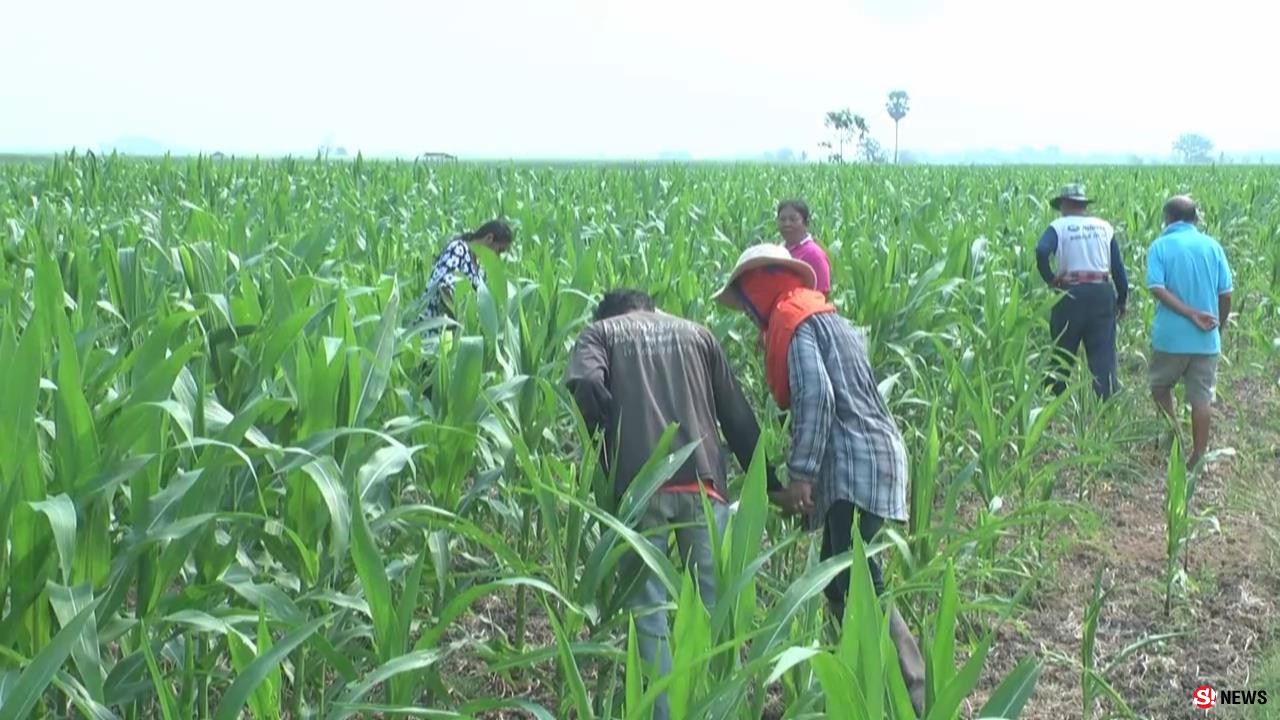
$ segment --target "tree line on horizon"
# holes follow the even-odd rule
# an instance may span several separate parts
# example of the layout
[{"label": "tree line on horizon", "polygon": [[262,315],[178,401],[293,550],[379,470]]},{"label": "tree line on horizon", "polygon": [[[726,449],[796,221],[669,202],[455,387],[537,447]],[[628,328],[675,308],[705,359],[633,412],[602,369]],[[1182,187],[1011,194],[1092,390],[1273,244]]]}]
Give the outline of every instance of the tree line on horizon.
[{"label": "tree line on horizon", "polygon": [[[873,135],[866,117],[847,107],[826,112],[823,125],[832,132],[832,138],[819,143],[819,147],[827,152],[826,161],[835,164],[847,163],[846,149],[850,149],[854,162],[881,164],[890,162],[890,155]],[[1214,162],[1214,143],[1206,136],[1195,133],[1183,133],[1172,144],[1173,157],[1183,164],[1208,164]],[[892,164],[899,164],[903,158],[900,152],[900,124],[910,111],[910,96],[906,90],[894,90],[889,93],[885,108],[894,125]],[[1129,159],[1133,165],[1145,162],[1140,156],[1134,155]],[[1227,162],[1226,153],[1219,153],[1218,162]],[[791,161],[790,157],[778,157],[779,161]]]}]

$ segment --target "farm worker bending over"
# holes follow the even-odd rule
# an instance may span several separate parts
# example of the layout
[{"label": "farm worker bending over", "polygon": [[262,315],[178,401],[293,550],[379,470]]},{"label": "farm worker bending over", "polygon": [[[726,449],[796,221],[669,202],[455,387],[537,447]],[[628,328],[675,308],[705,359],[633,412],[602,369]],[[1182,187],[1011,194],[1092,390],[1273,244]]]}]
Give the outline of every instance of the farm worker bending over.
[{"label": "farm worker bending over", "polygon": [[[1056,395],[1065,391],[1067,370],[1083,342],[1096,393],[1105,400],[1117,390],[1116,321],[1125,314],[1128,291],[1128,282],[1119,245],[1112,224],[1086,213],[1091,201],[1080,184],[1069,184],[1049,203],[1062,214],[1043,233],[1036,247],[1037,264],[1040,274],[1051,287],[1064,291],[1064,295],[1051,311],[1050,328],[1056,343],[1056,367],[1049,380]],[[1049,258],[1054,253],[1057,257],[1057,273],[1051,272]],[[1114,279],[1115,292],[1107,283]]]},{"label": "farm worker bending over", "polygon": [[1186,401],[1192,406],[1193,451],[1186,461],[1190,469],[1203,457],[1207,448],[1222,332],[1231,311],[1232,277],[1225,253],[1218,241],[1196,229],[1198,214],[1196,204],[1187,196],[1170,198],[1164,207],[1165,230],[1151,245],[1148,253],[1147,286],[1158,301],[1152,329],[1152,355],[1149,367],[1149,383],[1154,400],[1176,424],[1171,388],[1180,380],[1184,381]]},{"label": "farm worker bending over", "polygon": [[785,200],[779,204],[777,211],[777,228],[791,256],[808,264],[813,268],[815,275],[815,290],[829,297],[831,288],[829,259],[824,249],[809,233],[810,210],[803,200]]},{"label": "farm worker bending over", "polygon": [[437,257],[422,298],[427,302],[419,321],[453,314],[452,292],[458,278],[463,275],[477,288],[485,282],[485,274],[472,248],[476,246],[483,246],[502,256],[513,244],[513,232],[507,224],[499,220],[490,220],[474,231],[464,233],[452,239]]},{"label": "farm worker bending over", "polygon": [[[647,536],[661,554],[667,553],[667,525],[680,525],[675,534],[682,560],[695,570],[701,596],[708,608],[714,608],[717,596],[712,540],[702,506],[702,491],[708,495],[719,531],[723,532],[728,516],[725,464],[717,426],[744,469],[750,465],[760,435],[759,426],[716,337],[701,325],[656,310],[651,297],[636,290],[616,290],[605,295],[595,312],[594,319],[578,337],[569,362],[566,380],[589,430],[605,429],[605,456],[616,460],[614,496],[620,499],[671,424],[679,424],[670,448],[675,449],[701,441],[687,461],[652,497],[636,531]],[[665,674],[671,670],[667,615],[659,609],[636,619],[641,657]],[[636,554],[623,558],[619,577],[638,582],[627,598],[627,607],[633,611],[667,602],[666,590]],[[656,705],[654,718],[667,719],[669,712],[665,693]]]},{"label": "farm worker bending over", "polygon": [[[791,413],[791,449],[787,465],[790,481],[786,488],[771,482],[771,498],[789,512],[806,515],[809,529],[824,528],[821,553],[823,559],[848,551],[854,526],[868,544],[887,520],[906,521],[907,457],[904,441],[879,391],[862,336],[814,288],[816,275],[808,264],[795,259],[778,245],[764,244],[743,251],[717,301],[747,314],[765,331],[765,379],[778,406]],[[896,607],[890,611],[890,630],[899,654],[901,668],[917,714],[922,714],[924,698],[924,666],[921,653]],[[836,618],[843,618],[850,576],[846,570],[824,589]],[[869,570],[878,596],[885,590],[879,562],[868,557]]]}]

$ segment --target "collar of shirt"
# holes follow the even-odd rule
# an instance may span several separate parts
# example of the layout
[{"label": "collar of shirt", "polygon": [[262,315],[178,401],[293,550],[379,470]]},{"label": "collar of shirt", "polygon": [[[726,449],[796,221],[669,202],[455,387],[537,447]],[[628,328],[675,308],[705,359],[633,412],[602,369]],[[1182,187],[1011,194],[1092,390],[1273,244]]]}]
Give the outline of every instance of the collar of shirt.
[{"label": "collar of shirt", "polygon": [[796,243],[792,245],[787,245],[788,249],[793,249],[798,248],[804,245],[813,242],[812,234],[807,234],[803,239]]},{"label": "collar of shirt", "polygon": [[1179,221],[1170,224],[1163,230],[1162,235],[1194,229],[1194,225],[1186,222]]}]

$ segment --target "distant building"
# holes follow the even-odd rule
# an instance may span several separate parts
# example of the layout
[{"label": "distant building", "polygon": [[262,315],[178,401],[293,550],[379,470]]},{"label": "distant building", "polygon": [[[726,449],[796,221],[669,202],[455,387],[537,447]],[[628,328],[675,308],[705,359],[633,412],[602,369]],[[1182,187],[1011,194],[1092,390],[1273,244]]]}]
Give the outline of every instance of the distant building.
[{"label": "distant building", "polygon": [[418,158],[424,162],[457,162],[457,157],[448,153],[436,152],[425,152]]}]

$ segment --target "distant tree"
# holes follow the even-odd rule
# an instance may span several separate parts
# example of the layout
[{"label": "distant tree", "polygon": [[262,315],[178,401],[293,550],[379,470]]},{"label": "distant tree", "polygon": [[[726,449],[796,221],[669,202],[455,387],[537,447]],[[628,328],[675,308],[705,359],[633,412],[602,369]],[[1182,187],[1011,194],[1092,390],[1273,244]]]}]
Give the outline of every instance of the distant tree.
[{"label": "distant tree", "polygon": [[829,158],[831,162],[845,163],[845,156],[844,152],[846,144],[860,145],[869,132],[865,117],[853,113],[850,109],[846,108],[841,110],[831,111],[826,114],[824,125],[835,133],[835,142],[823,142],[820,146],[831,151]]},{"label": "distant tree", "polygon": [[859,140],[858,151],[858,156],[860,160],[867,163],[880,164],[887,162],[888,158],[886,153],[878,141],[868,135]]},{"label": "distant tree", "polygon": [[1211,162],[1214,146],[1211,140],[1204,136],[1192,133],[1180,135],[1173,147],[1174,151],[1185,164],[1201,164]]},{"label": "distant tree", "polygon": [[894,124],[895,135],[894,142],[894,163],[897,164],[899,159],[899,123],[907,114],[909,110],[909,96],[907,92],[902,90],[895,90],[889,94],[886,109]]}]

